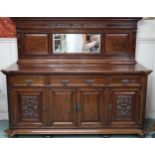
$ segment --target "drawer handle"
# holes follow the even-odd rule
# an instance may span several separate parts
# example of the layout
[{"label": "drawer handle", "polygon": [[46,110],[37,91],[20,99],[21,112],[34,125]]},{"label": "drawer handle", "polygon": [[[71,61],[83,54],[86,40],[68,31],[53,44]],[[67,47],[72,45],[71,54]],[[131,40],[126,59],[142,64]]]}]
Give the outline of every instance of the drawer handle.
[{"label": "drawer handle", "polygon": [[32,82],[32,80],[27,80],[24,82],[28,85],[26,86],[31,86]]},{"label": "drawer handle", "polygon": [[77,102],[74,106],[76,112],[79,112],[80,110],[80,104],[78,103]]},{"label": "drawer handle", "polygon": [[123,79],[121,82],[124,84],[127,84],[131,81],[127,79]]},{"label": "drawer handle", "polygon": [[95,82],[93,81],[95,80],[85,80],[85,83],[89,85]]},{"label": "drawer handle", "polygon": [[67,85],[69,82],[69,80],[61,80],[60,83],[64,85]]}]

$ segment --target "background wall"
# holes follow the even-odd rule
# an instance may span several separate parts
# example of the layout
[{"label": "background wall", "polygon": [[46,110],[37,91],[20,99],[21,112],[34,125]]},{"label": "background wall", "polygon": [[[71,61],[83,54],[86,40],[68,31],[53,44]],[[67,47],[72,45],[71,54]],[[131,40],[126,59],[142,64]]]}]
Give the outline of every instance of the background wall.
[{"label": "background wall", "polygon": [[[155,20],[143,20],[138,23],[137,43],[136,52],[136,60],[148,68],[153,70],[154,71],[149,77],[148,87],[147,100],[147,104],[146,117],[149,118],[155,119]],[[5,68],[14,63],[17,61],[17,45],[16,38],[0,38],[0,70]],[[0,119],[8,119],[7,104],[6,80],[4,74],[0,73]],[[0,37],[14,37],[16,33],[10,33],[5,36],[6,33],[4,33],[5,30],[3,28],[3,33],[1,30],[0,33]],[[13,28],[12,30],[11,28],[11,32],[14,32]],[[0,24],[1,22],[1,17],[0,19]]]},{"label": "background wall", "polygon": [[[5,68],[9,66],[17,61],[17,43],[16,38],[0,38],[0,70]],[[0,119],[8,119],[7,100],[6,83],[6,80],[5,75],[0,72]]]},{"label": "background wall", "polygon": [[153,70],[153,71],[150,76],[149,74],[148,82],[147,99],[146,116],[147,118],[151,118],[155,119],[155,19],[153,20],[143,20],[139,21],[138,25],[137,42],[136,55],[136,59],[139,63],[143,64],[146,68]]}]

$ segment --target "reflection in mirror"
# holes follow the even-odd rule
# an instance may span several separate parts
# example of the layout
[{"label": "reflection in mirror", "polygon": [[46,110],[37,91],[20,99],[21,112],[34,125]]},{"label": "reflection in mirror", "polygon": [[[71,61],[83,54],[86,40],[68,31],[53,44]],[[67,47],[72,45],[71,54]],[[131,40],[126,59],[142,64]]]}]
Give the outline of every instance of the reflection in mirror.
[{"label": "reflection in mirror", "polygon": [[100,53],[100,46],[101,38],[100,34],[53,34],[53,49],[54,53],[60,54],[67,53]]}]

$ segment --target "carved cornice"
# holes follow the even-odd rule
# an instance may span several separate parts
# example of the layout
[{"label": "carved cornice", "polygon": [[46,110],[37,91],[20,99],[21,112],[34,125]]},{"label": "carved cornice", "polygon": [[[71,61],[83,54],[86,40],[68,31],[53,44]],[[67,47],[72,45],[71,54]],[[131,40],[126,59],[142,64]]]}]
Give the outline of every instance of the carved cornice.
[{"label": "carved cornice", "polygon": [[17,29],[20,28],[136,28],[136,24],[139,19],[140,21],[140,18],[12,18],[16,21]]},{"label": "carved cornice", "polygon": [[18,25],[17,23],[17,28],[44,28],[65,28],[69,29],[76,28],[133,28],[137,25],[136,24],[130,23],[91,23],[93,22],[86,23],[82,22],[84,23],[75,23],[77,22],[73,23],[69,22],[68,23],[62,22],[54,22],[42,23],[36,24],[28,22],[25,22],[23,25],[23,22],[21,26],[20,22]]}]

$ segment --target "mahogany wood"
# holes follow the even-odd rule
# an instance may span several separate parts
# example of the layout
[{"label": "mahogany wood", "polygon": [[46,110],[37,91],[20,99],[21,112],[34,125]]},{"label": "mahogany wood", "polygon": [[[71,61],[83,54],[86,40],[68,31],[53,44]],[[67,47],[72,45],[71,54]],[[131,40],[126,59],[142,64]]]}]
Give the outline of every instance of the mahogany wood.
[{"label": "mahogany wood", "polygon": [[[9,129],[5,132],[11,136],[18,134],[135,134],[144,135],[145,108],[147,81],[147,75],[152,72],[135,61],[135,42],[137,23],[140,18],[12,18],[15,20],[17,27],[18,47],[19,57],[18,63],[14,64],[2,72],[7,75],[7,81],[9,108]],[[102,37],[101,54],[53,54],[52,33],[100,33]]]}]

